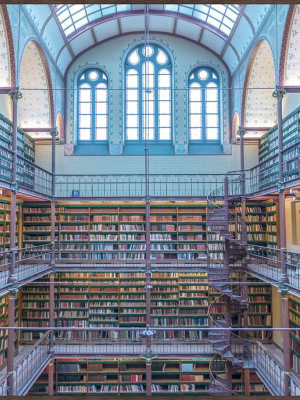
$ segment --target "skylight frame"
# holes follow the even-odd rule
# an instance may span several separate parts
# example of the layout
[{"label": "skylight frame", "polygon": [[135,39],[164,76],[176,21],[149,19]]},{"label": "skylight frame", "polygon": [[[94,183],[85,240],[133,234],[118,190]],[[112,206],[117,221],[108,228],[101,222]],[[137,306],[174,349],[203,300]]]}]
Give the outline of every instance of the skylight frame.
[{"label": "skylight frame", "polygon": [[[79,30],[95,21],[110,15],[122,12],[128,12],[132,11],[132,4],[56,4],[54,7],[55,12],[62,29],[67,37],[75,33]],[[235,25],[241,9],[240,5],[234,4],[163,4],[163,10],[184,15],[191,17],[208,25],[222,34],[228,37]]]}]

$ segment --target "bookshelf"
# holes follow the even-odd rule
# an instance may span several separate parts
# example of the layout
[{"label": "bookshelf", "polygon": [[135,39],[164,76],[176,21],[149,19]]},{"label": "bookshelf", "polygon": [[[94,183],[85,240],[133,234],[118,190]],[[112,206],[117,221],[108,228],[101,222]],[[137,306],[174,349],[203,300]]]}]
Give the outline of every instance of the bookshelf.
[{"label": "bookshelf", "polygon": [[[30,189],[34,189],[34,167],[25,161],[35,162],[35,144],[32,138],[22,130],[18,129],[17,134],[17,149],[18,155],[22,156],[25,160],[18,159],[17,166],[17,178],[18,182],[22,182],[22,185]],[[0,156],[1,178],[9,182],[11,178],[11,154],[8,150],[12,150],[12,123],[0,113],[0,147]]]},{"label": "bookshelf", "polygon": [[[62,249],[61,260],[135,260],[145,260],[146,243],[145,226],[145,206],[143,202],[105,203],[58,203],[56,210],[56,223],[57,235],[56,240]],[[206,258],[206,246],[208,246],[218,259],[223,259],[223,242],[217,234],[207,231],[206,221],[207,211],[206,203],[197,202],[185,203],[179,205],[169,202],[156,202],[151,204],[150,224],[151,256],[152,261],[167,260],[200,260]],[[25,246],[32,246],[38,243],[50,243],[50,206],[44,203],[31,204],[27,203],[23,208],[24,233],[23,238]]]},{"label": "bookshelf", "polygon": [[[292,368],[294,373],[299,377],[300,377],[300,331],[290,331],[290,343],[292,355]],[[289,314],[290,328],[300,328],[300,299],[294,295],[290,294],[289,297]]]},{"label": "bookshelf", "polygon": [[[68,359],[57,359],[54,368],[54,394],[59,395],[117,395],[144,395],[146,391],[146,366],[144,361],[137,359],[77,359],[72,358]],[[152,361],[152,395],[159,395],[192,395],[203,396],[208,395],[210,383],[209,367],[210,357],[198,357],[193,359],[160,359]],[[48,372],[47,367],[32,387],[29,393],[31,395],[43,395],[47,393],[48,387]],[[250,371],[250,396],[268,395],[267,390],[254,371]],[[238,370],[233,373],[233,390],[240,395],[244,395],[244,374],[242,370]],[[224,371],[220,366],[220,374]]]},{"label": "bookshelf", "polygon": [[[286,181],[298,177],[299,171],[300,144],[299,137],[300,127],[299,123],[300,113],[300,107],[298,107],[286,117],[283,120],[283,159],[284,177]],[[272,175],[269,171],[269,167],[275,167],[275,170],[278,169],[278,161],[272,157],[278,153],[278,127],[277,125],[262,136],[259,142],[259,163],[264,162],[264,163],[260,170],[260,182],[261,180],[260,188],[262,189],[270,184],[272,180]]]}]

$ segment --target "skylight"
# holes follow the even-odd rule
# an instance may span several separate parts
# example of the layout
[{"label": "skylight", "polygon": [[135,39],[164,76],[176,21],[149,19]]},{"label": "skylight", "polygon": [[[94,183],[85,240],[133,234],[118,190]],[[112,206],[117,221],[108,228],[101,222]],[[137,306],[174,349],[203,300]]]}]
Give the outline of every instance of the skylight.
[{"label": "skylight", "polygon": [[118,12],[129,11],[131,10],[131,4],[104,4],[100,5],[96,4],[71,4],[67,5],[56,5],[56,13],[62,27],[66,36],[68,36],[75,31],[97,19],[99,19],[108,15],[113,14]]},{"label": "skylight", "polygon": [[[87,25],[110,14],[133,10],[131,4],[69,4],[65,5],[61,4],[55,6],[56,13],[62,28],[67,37],[82,27]],[[202,21],[229,36],[239,14],[239,5],[211,4],[164,4],[164,10],[186,15]]]},{"label": "skylight", "polygon": [[230,5],[220,4],[164,4],[164,9],[169,11],[176,12],[190,16],[200,20],[208,24],[221,31],[226,35],[229,36],[237,18],[239,14],[239,6],[234,4]]}]

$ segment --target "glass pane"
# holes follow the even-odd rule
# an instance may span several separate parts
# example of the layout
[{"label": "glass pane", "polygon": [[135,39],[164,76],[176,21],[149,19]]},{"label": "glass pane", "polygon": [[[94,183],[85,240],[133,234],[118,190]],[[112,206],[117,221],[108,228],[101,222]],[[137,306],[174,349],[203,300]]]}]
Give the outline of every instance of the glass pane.
[{"label": "glass pane", "polygon": [[143,114],[154,114],[155,112],[155,105],[154,101],[144,101],[143,104]]},{"label": "glass pane", "polygon": [[154,74],[154,65],[151,61],[147,61],[143,63],[142,67],[142,71],[143,75],[148,74]]},{"label": "glass pane", "polygon": [[155,136],[155,130],[150,128],[146,130],[147,129],[143,128],[143,140],[145,140],[145,134],[148,141],[149,140],[154,140]]},{"label": "glass pane", "polygon": [[98,127],[103,128],[107,127],[107,116],[105,115],[96,115],[96,127],[98,128],[100,128]]},{"label": "glass pane", "polygon": [[101,88],[100,85],[97,85],[96,88],[96,101],[99,102],[106,102],[107,100],[107,89],[105,88]]},{"label": "glass pane", "polygon": [[96,131],[96,140],[107,140],[107,129],[105,128],[106,129],[101,129],[97,128]]},{"label": "glass pane", "polygon": [[190,88],[190,101],[197,101],[197,102],[201,101],[202,91],[199,85],[198,85]]},{"label": "glass pane", "polygon": [[127,100],[138,100],[138,90],[127,90],[126,93]]},{"label": "glass pane", "polygon": [[207,89],[206,91],[205,89],[206,95],[206,100],[209,101],[218,101],[218,90],[216,89]]},{"label": "glass pane", "polygon": [[148,92],[146,93],[143,89],[143,101],[150,102],[150,101],[154,101],[155,95],[154,91],[153,89],[150,93]]},{"label": "glass pane", "polygon": [[138,54],[138,49],[136,49],[136,50],[132,52],[128,58],[129,63],[133,65],[137,65],[139,63],[140,59],[139,55]]},{"label": "glass pane", "polygon": [[88,84],[83,84],[80,86],[79,95],[79,101],[82,102],[91,102],[91,92],[90,85]]},{"label": "glass pane", "polygon": [[201,115],[194,114],[190,115],[190,127],[201,127],[202,125],[202,115]]},{"label": "glass pane", "polygon": [[210,114],[206,115],[206,126],[209,127],[218,127],[218,114]]},{"label": "glass pane", "polygon": [[79,114],[91,114],[92,112],[92,104],[90,103],[79,103]]},{"label": "glass pane", "polygon": [[99,76],[97,72],[96,71],[92,71],[91,73],[90,71],[89,78],[89,79],[93,81],[97,80]]},{"label": "glass pane", "polygon": [[107,102],[103,102],[105,103],[96,103],[96,114],[106,114],[108,113],[108,109]]},{"label": "glass pane", "polygon": [[138,134],[138,129],[131,128],[127,128],[127,140],[137,140],[139,139]]},{"label": "glass pane", "polygon": [[142,52],[145,57],[151,57],[153,55],[154,51],[152,46],[147,46],[146,51],[146,55],[145,52],[145,46],[142,51]]},{"label": "glass pane", "polygon": [[170,127],[171,125],[171,116],[169,115],[160,115],[159,118],[159,127]]},{"label": "glass pane", "polygon": [[163,88],[167,88],[171,87],[171,79],[169,71],[164,69],[159,72],[158,79],[158,86]]},{"label": "glass pane", "polygon": [[206,102],[206,112],[210,114],[217,114],[218,112],[218,102]]},{"label": "glass pane", "polygon": [[89,115],[80,115],[79,118],[79,127],[82,128],[90,128],[91,126],[91,116]]},{"label": "glass pane", "polygon": [[139,123],[138,122],[138,115],[127,115],[127,127],[138,127]]},{"label": "glass pane", "polygon": [[202,113],[202,103],[200,102],[190,102],[190,113],[194,114],[198,113]]},{"label": "glass pane", "polygon": [[138,102],[127,102],[127,113],[130,114],[138,114]]},{"label": "glass pane", "polygon": [[191,128],[190,131],[190,139],[193,140],[201,140],[202,138],[202,129],[200,128]]},{"label": "glass pane", "polygon": [[160,100],[158,109],[160,114],[170,114],[171,112],[171,102],[167,101],[161,101]]},{"label": "glass pane", "polygon": [[164,52],[160,49],[159,48],[158,53],[156,59],[157,63],[158,63],[162,65],[166,64],[166,63],[168,60],[168,58],[165,52]]},{"label": "glass pane", "polygon": [[127,78],[126,76],[127,81],[126,84],[128,88],[137,88],[138,86],[138,77],[137,73],[135,74],[128,74],[127,72]]},{"label": "glass pane", "polygon": [[158,92],[158,99],[161,100],[171,100],[171,93],[169,89],[164,89],[166,90],[160,89]]},{"label": "glass pane", "polygon": [[208,74],[206,70],[200,70],[198,74],[199,78],[199,79],[204,80],[206,80],[208,78]]},{"label": "glass pane", "polygon": [[218,140],[218,128],[207,128],[206,131],[206,138],[209,140]]},{"label": "glass pane", "polygon": [[154,75],[143,75],[142,81],[143,87],[144,88],[154,88]]},{"label": "glass pane", "polygon": [[79,140],[91,140],[91,130],[89,129],[80,129],[79,132]]},{"label": "glass pane", "polygon": [[171,128],[160,128],[159,131],[159,140],[170,140],[171,138]]},{"label": "glass pane", "polygon": [[143,127],[151,127],[151,128],[155,126],[155,116],[153,115],[143,115]]}]

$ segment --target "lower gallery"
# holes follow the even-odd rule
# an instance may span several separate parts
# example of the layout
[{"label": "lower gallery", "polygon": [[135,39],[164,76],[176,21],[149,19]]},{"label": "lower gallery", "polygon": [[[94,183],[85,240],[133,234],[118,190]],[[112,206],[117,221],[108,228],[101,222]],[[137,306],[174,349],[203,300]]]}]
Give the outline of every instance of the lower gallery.
[{"label": "lower gallery", "polygon": [[299,55],[300,6],[285,4],[156,4],[0,4],[0,261],[0,396],[171,396],[300,396],[300,96]]}]

